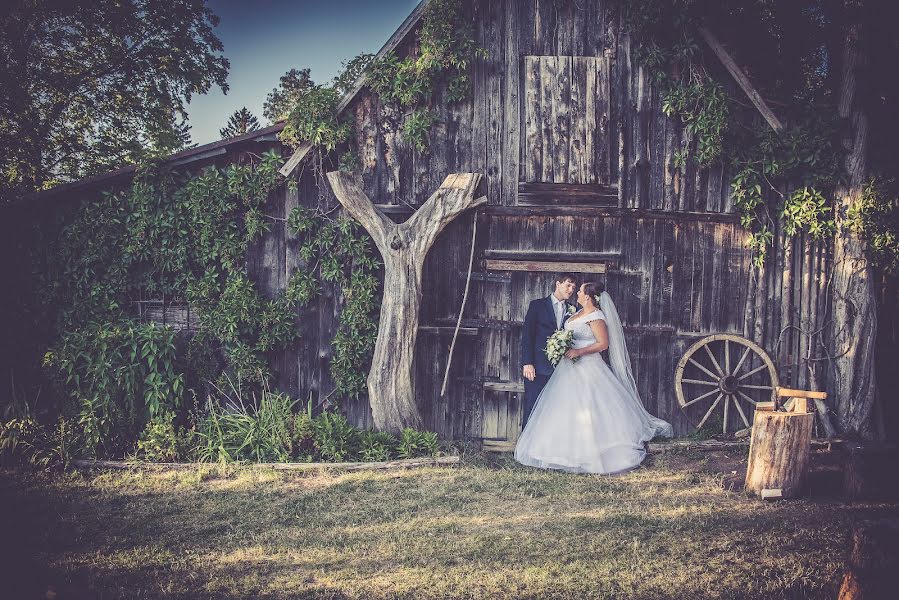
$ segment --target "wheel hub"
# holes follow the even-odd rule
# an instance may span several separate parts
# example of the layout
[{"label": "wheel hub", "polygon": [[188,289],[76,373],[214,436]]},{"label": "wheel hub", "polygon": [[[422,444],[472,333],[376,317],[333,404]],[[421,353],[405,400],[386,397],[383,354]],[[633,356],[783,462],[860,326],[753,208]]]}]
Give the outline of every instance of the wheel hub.
[{"label": "wheel hub", "polygon": [[738,378],[732,375],[728,375],[720,379],[719,385],[720,390],[726,394],[731,395],[735,393],[739,387],[739,383]]}]

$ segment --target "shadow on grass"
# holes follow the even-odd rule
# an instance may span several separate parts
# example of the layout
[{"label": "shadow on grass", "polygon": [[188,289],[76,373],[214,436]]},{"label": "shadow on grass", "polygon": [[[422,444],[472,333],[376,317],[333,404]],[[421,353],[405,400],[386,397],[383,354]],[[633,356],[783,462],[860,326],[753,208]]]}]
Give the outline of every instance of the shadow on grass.
[{"label": "shadow on grass", "polygon": [[3,544],[14,554],[6,581],[21,593],[10,597],[42,597],[50,585],[60,597],[355,597],[576,597],[584,593],[633,597],[833,597],[844,560],[845,542],[853,521],[894,514],[896,505],[798,502],[769,506],[723,490],[715,476],[658,469],[616,478],[567,475],[519,468],[502,459],[474,466],[393,473],[359,473],[306,478],[267,476],[182,479],[162,476],[124,475],[57,478],[6,471],[0,474],[0,492],[5,520]]}]

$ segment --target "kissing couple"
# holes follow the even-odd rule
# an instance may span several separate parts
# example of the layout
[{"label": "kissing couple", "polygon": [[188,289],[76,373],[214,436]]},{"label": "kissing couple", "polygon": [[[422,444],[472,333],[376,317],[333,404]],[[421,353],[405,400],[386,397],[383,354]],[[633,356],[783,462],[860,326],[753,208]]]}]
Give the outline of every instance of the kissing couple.
[{"label": "kissing couple", "polygon": [[[579,473],[617,474],[632,470],[641,464],[646,454],[645,443],[657,436],[670,437],[674,434],[669,423],[651,415],[645,409],[637,390],[621,323],[614,303],[600,282],[586,282],[578,285],[574,276],[566,273],[556,277],[553,294],[530,302],[521,335],[521,368],[525,383],[523,410],[523,430],[517,443],[514,455],[517,461],[528,466]],[[555,368],[546,354],[547,341],[559,330],[571,333],[571,345]],[[607,364],[600,353],[607,349],[611,365]],[[569,302],[576,289],[576,304]]]}]

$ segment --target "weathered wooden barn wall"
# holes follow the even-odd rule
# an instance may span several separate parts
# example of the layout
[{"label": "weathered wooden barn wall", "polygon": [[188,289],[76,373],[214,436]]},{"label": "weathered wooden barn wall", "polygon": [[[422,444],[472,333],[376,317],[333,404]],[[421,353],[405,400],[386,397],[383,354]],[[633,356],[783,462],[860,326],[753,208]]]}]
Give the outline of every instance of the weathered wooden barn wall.
[{"label": "weathered wooden barn wall", "polygon": [[[364,90],[348,108],[355,122],[364,190],[395,219],[404,219],[439,186],[446,174],[459,171],[484,172],[489,206],[479,211],[475,266],[445,398],[439,395],[452,333],[464,290],[474,215],[464,215],[441,235],[426,264],[421,333],[417,342],[416,393],[427,425],[444,436],[515,440],[519,432],[521,383],[518,364],[518,337],[528,300],[549,294],[556,271],[606,270],[580,276],[605,283],[623,315],[637,383],[649,411],[674,422],[677,434],[687,433],[703,414],[694,409],[684,415],[673,396],[674,367],[686,348],[706,334],[728,332],[746,336],[769,350],[786,385],[812,385],[804,356],[822,357],[807,334],[824,323],[822,286],[828,273],[828,248],[796,237],[784,252],[773,252],[764,269],[755,270],[729,196],[729,177],[720,166],[698,170],[692,161],[677,167],[674,153],[689,145],[681,125],[662,114],[660,93],[650,74],[633,62],[630,39],[622,26],[619,3],[606,0],[473,0],[464,5],[476,24],[476,37],[489,56],[473,63],[471,100],[456,104],[434,103],[437,120],[430,134],[430,152],[419,156],[404,144],[398,125],[402,118]],[[304,398],[327,396],[334,387],[328,375],[329,343],[336,329],[340,290],[330,290],[302,315],[304,335],[298,350],[276,358],[280,386]],[[251,254],[251,270],[269,294],[281,290],[298,263],[296,243],[277,225]],[[267,212],[283,220],[295,204],[315,205],[319,193],[307,165],[296,193],[273,198]],[[350,419],[362,426],[372,423],[365,397],[341,402]],[[523,261],[550,262],[550,271],[519,270]],[[827,361],[813,360],[820,382]],[[398,47],[407,52],[411,38]]]},{"label": "weathered wooden barn wall", "polygon": [[[397,131],[400,120],[364,90],[348,108],[354,121],[365,193],[394,219],[403,219],[435,190],[448,172],[473,171],[485,174],[489,206],[463,216],[445,230],[430,253],[425,269],[421,327],[417,345],[417,398],[427,426],[447,438],[517,439],[520,423],[519,331],[529,299],[549,294],[555,273],[573,262],[583,278],[605,282],[622,315],[638,386],[649,411],[673,422],[677,434],[687,433],[702,415],[702,405],[681,412],[673,392],[675,365],[688,346],[709,333],[731,332],[755,341],[771,354],[784,384],[813,388],[824,384],[828,365],[816,333],[826,323],[825,287],[831,270],[829,246],[797,236],[779,252],[784,233],[780,231],[764,269],[754,269],[729,194],[729,175],[719,166],[698,170],[691,161],[677,167],[673,155],[687,143],[681,125],[662,114],[660,94],[650,75],[633,62],[630,41],[621,24],[619,3],[608,0],[471,0],[464,6],[476,23],[476,38],[490,55],[472,66],[472,99],[458,104],[434,103],[438,119],[430,135],[430,153],[415,155]],[[329,397],[334,387],[329,375],[330,343],[336,331],[342,291],[332,286],[299,314],[301,339],[296,349],[271,357],[276,376],[273,384],[304,401]],[[248,251],[248,272],[269,297],[281,293],[294,270],[303,268],[296,239],[286,233],[284,220],[295,205],[314,206],[327,189],[317,189],[310,164],[297,169],[298,188],[274,193],[265,207],[272,229]],[[439,396],[451,338],[464,292],[474,219],[477,223],[476,257],[445,398]],[[341,401],[341,407],[355,424],[369,427],[372,418],[365,398]],[[213,163],[223,166],[261,148],[259,143],[230,145],[226,154],[189,165]],[[146,317],[186,324],[186,314],[146,305]],[[881,296],[881,310],[896,306],[895,290]],[[535,271],[526,264],[549,262],[551,271]],[[887,337],[895,348],[895,318]]]}]

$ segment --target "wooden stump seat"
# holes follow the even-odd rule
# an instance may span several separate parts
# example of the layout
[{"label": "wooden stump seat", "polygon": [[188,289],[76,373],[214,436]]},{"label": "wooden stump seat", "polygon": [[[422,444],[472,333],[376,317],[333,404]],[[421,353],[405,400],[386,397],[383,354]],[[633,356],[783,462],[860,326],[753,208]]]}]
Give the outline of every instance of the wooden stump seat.
[{"label": "wooden stump seat", "polygon": [[[745,491],[749,494],[764,498],[796,498],[804,492],[810,454],[812,428],[814,423],[814,412],[809,410],[809,400],[825,399],[827,393],[776,387],[777,401],[756,403],[745,483]],[[777,410],[781,398],[790,398],[785,411]]]}]

